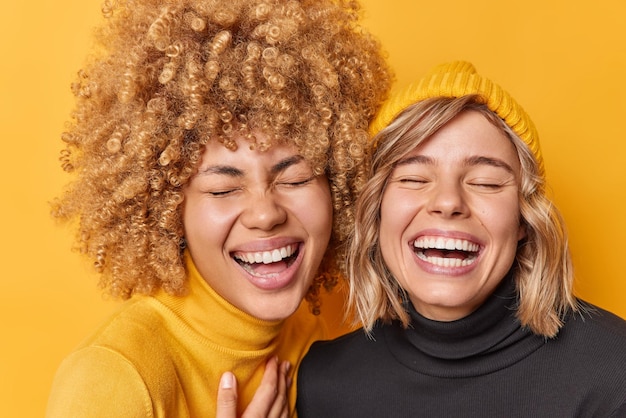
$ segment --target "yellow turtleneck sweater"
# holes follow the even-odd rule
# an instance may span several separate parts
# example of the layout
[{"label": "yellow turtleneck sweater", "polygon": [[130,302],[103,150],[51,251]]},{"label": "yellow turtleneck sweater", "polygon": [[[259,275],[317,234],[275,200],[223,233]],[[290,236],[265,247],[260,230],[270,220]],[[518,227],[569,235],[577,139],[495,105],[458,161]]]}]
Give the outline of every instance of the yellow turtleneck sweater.
[{"label": "yellow turtleneck sweater", "polygon": [[[280,360],[290,360],[294,374],[302,357],[312,342],[327,337],[322,321],[308,312],[305,302],[292,317],[284,321],[271,322],[259,320],[237,309],[214,292],[198,273],[190,257],[186,258],[189,275],[187,295],[180,297],[172,296],[162,291],[153,296],[134,296],[91,337],[63,361],[54,379],[46,414],[47,418],[114,417],[211,417],[215,415],[217,390],[221,373],[230,370],[237,376],[239,390],[239,413],[249,403],[260,382],[266,362],[270,355],[276,354]],[[290,393],[290,411],[295,411],[295,377]]]}]

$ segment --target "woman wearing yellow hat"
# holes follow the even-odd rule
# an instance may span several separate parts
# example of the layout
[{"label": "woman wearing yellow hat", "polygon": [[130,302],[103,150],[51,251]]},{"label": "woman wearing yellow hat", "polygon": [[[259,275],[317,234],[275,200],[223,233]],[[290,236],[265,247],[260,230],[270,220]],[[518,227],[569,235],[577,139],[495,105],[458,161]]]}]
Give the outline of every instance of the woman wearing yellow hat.
[{"label": "woman wearing yellow hat", "polygon": [[348,256],[350,288],[349,302],[364,328],[334,341],[315,343],[303,361],[298,378],[298,412],[300,418],[327,416],[350,417],[462,417],[626,417],[626,321],[574,297],[572,288],[573,276],[564,222],[545,193],[545,179],[537,132],[525,111],[501,87],[479,75],[470,63],[454,62],[440,66],[387,103],[372,126],[374,147],[370,178],[357,203],[356,225]]}]

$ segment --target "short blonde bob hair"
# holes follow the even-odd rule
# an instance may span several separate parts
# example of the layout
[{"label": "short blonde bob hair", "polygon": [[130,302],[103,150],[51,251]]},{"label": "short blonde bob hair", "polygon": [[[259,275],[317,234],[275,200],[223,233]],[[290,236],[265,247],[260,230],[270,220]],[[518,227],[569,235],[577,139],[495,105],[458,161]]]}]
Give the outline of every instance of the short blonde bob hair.
[{"label": "short blonde bob hair", "polygon": [[545,181],[536,158],[529,148],[498,115],[487,107],[480,96],[469,95],[458,98],[429,98],[409,106],[375,137],[376,148],[373,153],[370,177],[357,202],[356,225],[348,251],[348,277],[350,281],[349,305],[366,330],[370,331],[378,319],[385,321],[399,319],[405,327],[409,325],[409,317],[402,304],[403,290],[387,268],[382,256],[379,240],[381,202],[388,181],[397,163],[413,150],[462,112],[471,111],[479,112],[511,140],[516,149],[521,165],[520,203],[521,221],[526,230],[526,237],[520,242],[512,269],[519,297],[516,315],[522,324],[538,335],[554,337],[562,325],[563,314],[569,310],[577,311],[577,302],[573,295],[573,275],[567,235],[562,218],[545,193]]},{"label": "short blonde bob hair", "polygon": [[[183,261],[184,233],[181,217],[182,189],[195,172],[207,141],[218,141],[231,150],[235,147],[234,136],[247,137],[250,147],[263,151],[278,142],[294,145],[317,174],[326,174],[330,182],[334,212],[333,235],[317,279],[308,296],[314,299],[319,286],[332,286],[342,268],[342,245],[353,222],[353,202],[366,177],[365,162],[369,140],[367,126],[386,97],[392,78],[379,44],[359,24],[359,5],[351,0],[110,0],[102,7],[107,23],[97,30],[97,46],[72,87],[76,102],[71,123],[62,137],[66,145],[61,157],[63,169],[75,175],[67,190],[53,204],[53,217],[76,223],[78,249],[92,259],[101,278],[100,285],[114,295],[125,299],[136,293],[149,294],[160,288],[172,294],[184,294],[186,274]],[[264,142],[256,139],[252,132],[261,132],[270,139]]]}]

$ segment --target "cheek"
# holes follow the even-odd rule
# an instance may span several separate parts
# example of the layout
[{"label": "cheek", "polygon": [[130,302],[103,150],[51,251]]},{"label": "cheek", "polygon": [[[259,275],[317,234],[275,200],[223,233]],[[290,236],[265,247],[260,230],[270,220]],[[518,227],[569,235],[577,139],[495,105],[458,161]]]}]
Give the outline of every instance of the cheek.
[{"label": "cheek", "polygon": [[383,195],[380,210],[380,234],[379,238],[381,253],[385,262],[397,277],[396,264],[395,259],[402,256],[405,238],[404,233],[415,217],[417,210],[414,204],[414,200],[402,193],[392,190],[387,190]]},{"label": "cheek", "polygon": [[221,242],[225,241],[237,215],[236,211],[226,205],[220,205],[210,204],[197,199],[191,199],[186,201],[182,213],[184,233],[190,248],[197,242],[207,243],[214,242]]},{"label": "cheek", "polygon": [[383,195],[380,210],[381,239],[399,240],[403,231],[408,227],[419,212],[418,203],[415,196],[410,193],[406,193],[397,190],[389,189]]},{"label": "cheek", "polygon": [[520,209],[516,200],[512,202],[513,201],[502,201],[499,205],[495,205],[484,211],[483,218],[485,224],[490,226],[493,233],[500,235],[503,240],[511,241],[515,241],[515,243],[525,236],[525,229],[521,223]]},{"label": "cheek", "polygon": [[328,241],[331,235],[333,218],[333,211],[330,191],[327,186],[321,186],[311,193],[307,193],[300,199],[298,199],[298,205],[294,209],[301,221],[310,232],[323,240]]},{"label": "cheek", "polygon": [[281,202],[284,206],[289,208],[290,212],[299,219],[306,229],[311,230],[330,236],[332,228],[333,216],[333,207],[329,184],[325,177],[320,177],[307,187],[292,194],[290,193],[284,196]]}]

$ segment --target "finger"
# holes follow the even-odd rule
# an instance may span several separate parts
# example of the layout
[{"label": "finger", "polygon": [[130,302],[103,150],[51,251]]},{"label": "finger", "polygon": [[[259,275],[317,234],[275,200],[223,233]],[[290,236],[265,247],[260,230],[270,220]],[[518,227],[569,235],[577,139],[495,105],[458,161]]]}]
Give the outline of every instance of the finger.
[{"label": "finger", "polygon": [[267,417],[274,418],[281,418],[288,417],[289,412],[288,397],[288,392],[291,385],[291,380],[289,373],[291,365],[288,361],[284,361],[280,366],[278,377],[278,388],[274,402],[270,411]]},{"label": "finger", "polygon": [[280,373],[278,365],[278,359],[273,357],[266,363],[266,367],[260,384],[254,395],[252,400],[244,412],[241,418],[267,418],[269,413],[273,406],[279,389],[279,377]]},{"label": "finger", "polygon": [[286,389],[288,393],[290,391],[293,381],[293,376],[289,373],[291,370],[291,365],[288,361],[284,361],[283,364],[284,369],[284,373],[286,377],[286,385],[287,383]]},{"label": "finger", "polygon": [[225,372],[220,379],[220,383],[218,388],[216,418],[237,418],[237,385],[235,376],[230,372]]}]

